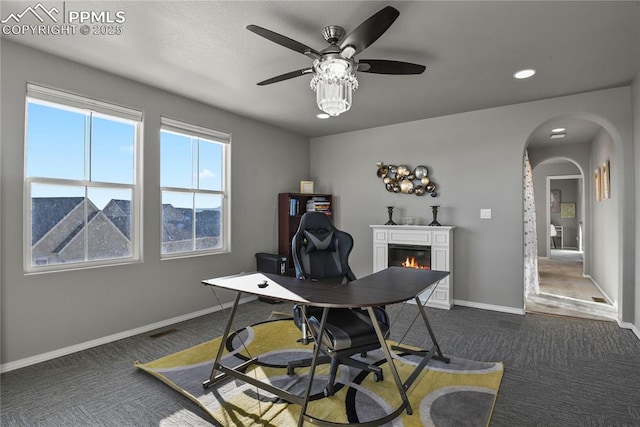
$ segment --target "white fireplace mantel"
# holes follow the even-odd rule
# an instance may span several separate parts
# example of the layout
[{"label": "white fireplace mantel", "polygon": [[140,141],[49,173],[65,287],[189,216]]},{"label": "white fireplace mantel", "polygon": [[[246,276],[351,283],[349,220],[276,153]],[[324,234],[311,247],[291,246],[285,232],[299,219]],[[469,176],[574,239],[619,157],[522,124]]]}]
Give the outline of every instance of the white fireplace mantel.
[{"label": "white fireplace mantel", "polygon": [[[431,269],[449,271],[449,275],[438,284],[426,305],[432,307],[450,309],[453,305],[453,231],[455,227],[451,226],[390,225],[370,225],[373,231],[373,273],[388,268],[388,244],[404,244],[409,245],[431,247]],[[420,299],[425,300],[429,295],[423,295]]]}]

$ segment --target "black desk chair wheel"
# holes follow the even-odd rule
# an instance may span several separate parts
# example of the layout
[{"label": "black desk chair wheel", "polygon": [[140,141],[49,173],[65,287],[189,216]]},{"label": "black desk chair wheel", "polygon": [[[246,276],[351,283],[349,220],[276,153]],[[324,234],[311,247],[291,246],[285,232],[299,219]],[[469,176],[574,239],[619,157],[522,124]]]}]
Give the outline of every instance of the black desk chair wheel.
[{"label": "black desk chair wheel", "polygon": [[[325,331],[322,342],[318,343],[316,339],[320,330],[320,320],[322,316],[322,308],[297,304],[293,306],[294,322],[302,332],[301,342],[305,344],[311,341],[321,346],[322,355],[316,363],[331,363],[328,382],[324,390],[325,396],[332,396],[336,390],[334,385],[339,365],[342,364],[373,373],[375,382],[383,380],[383,372],[381,367],[351,358],[357,354],[366,357],[367,352],[380,348],[380,344],[367,310],[329,308]],[[337,229],[326,214],[319,212],[307,212],[301,219],[300,225],[292,240],[292,254],[297,278],[318,280],[318,286],[323,286],[323,282],[345,283],[356,279],[348,264],[348,258],[353,246],[353,239],[350,234]],[[389,337],[389,318],[383,307],[375,307],[374,312],[378,323],[385,339]],[[296,367],[311,366],[311,358],[289,362],[287,370],[288,375],[292,375]]]}]

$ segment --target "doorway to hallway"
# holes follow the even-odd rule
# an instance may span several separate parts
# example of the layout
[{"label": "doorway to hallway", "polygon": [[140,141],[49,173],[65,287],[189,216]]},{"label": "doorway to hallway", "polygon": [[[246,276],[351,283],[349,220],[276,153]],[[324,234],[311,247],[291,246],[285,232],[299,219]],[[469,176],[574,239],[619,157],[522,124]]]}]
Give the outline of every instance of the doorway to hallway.
[{"label": "doorway to hallway", "polygon": [[568,316],[593,319],[614,321],[616,317],[616,311],[598,287],[587,277],[583,276],[583,253],[573,249],[551,249],[550,257],[538,257],[539,284],[540,292],[536,295],[530,295],[525,304],[527,312]]},{"label": "doorway to hallway", "polygon": [[587,237],[585,227],[585,182],[582,171],[571,161],[558,159],[534,168],[534,185],[537,196],[538,244],[538,272],[539,292],[528,296],[525,302],[525,308],[527,312],[550,314],[602,320],[614,320],[616,315],[615,308],[603,293],[585,273],[584,257],[590,253],[585,251],[584,241]]},{"label": "doorway to hallway", "polygon": [[[567,114],[551,118],[536,128],[530,135],[525,146],[523,176],[524,295],[525,309],[530,312],[536,310],[558,314],[582,316],[599,315],[619,321],[622,317],[624,290],[629,276],[629,265],[622,255],[630,240],[622,232],[622,219],[626,220],[629,211],[621,208],[627,201],[622,195],[622,180],[611,177],[612,193],[619,197],[602,198],[598,193],[603,191],[602,169],[609,171],[609,161],[618,160],[620,168],[614,169],[619,177],[622,173],[620,157],[616,150],[621,144],[609,122],[581,114]],[[580,178],[579,193],[568,192],[554,184],[552,188],[544,182],[551,178],[568,177],[572,175]],[[590,290],[584,295],[572,295],[568,283],[578,284],[585,281],[588,286],[574,287]],[[550,190],[557,190],[555,212],[560,218],[551,219]],[[558,231],[562,238],[557,238],[553,248],[550,229],[553,224],[554,235]],[[559,263],[571,261],[572,256],[578,257],[568,269]],[[575,221],[579,224],[566,224],[567,220]],[[567,270],[574,270],[570,275],[564,274]],[[559,287],[558,282],[568,286]]]}]

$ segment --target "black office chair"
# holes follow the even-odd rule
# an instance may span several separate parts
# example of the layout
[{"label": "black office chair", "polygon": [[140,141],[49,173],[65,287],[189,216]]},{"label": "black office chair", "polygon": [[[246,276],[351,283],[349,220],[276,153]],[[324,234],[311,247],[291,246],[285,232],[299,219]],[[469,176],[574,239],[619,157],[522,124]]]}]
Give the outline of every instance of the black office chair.
[{"label": "black office chair", "polygon": [[[343,283],[356,279],[348,264],[348,258],[353,246],[353,240],[350,234],[337,229],[326,214],[319,212],[306,212],[301,219],[300,225],[292,240],[292,255],[297,278],[318,280],[318,286],[322,286],[322,282]],[[320,344],[323,355],[317,363],[331,363],[328,383],[324,390],[325,396],[332,396],[335,391],[334,384],[338,366],[343,364],[374,373],[374,381],[383,381],[383,373],[380,367],[350,358],[357,353],[366,358],[367,352],[381,347],[367,311],[359,309],[345,309],[331,308],[328,313],[325,333]],[[306,344],[318,336],[322,311],[320,307],[293,305],[294,323],[302,330],[302,342]],[[383,307],[375,307],[374,311],[381,330],[386,340],[389,334],[389,319]],[[287,373],[292,375],[296,367],[311,366],[311,359],[289,362]]]}]

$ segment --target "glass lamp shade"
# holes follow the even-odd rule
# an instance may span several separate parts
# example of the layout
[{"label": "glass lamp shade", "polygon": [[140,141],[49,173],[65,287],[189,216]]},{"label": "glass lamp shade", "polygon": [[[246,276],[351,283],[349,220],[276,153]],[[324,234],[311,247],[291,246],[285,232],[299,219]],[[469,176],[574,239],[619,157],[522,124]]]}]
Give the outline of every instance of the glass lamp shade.
[{"label": "glass lamp shade", "polygon": [[349,110],[352,104],[352,92],[358,88],[358,82],[355,76],[350,73],[336,74],[329,70],[317,72],[312,79],[310,85],[311,89],[315,91],[317,104],[320,109],[331,116],[337,116]]}]

